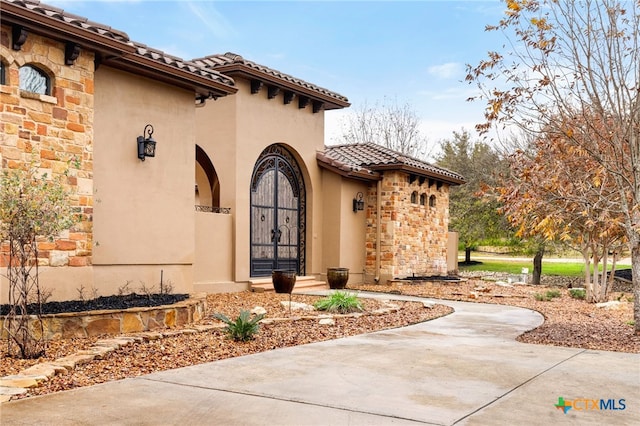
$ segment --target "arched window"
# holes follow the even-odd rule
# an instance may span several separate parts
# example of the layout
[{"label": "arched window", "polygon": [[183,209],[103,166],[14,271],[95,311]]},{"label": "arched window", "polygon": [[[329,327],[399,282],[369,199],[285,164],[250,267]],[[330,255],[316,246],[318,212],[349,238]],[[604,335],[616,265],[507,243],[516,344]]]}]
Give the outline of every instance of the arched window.
[{"label": "arched window", "polygon": [[4,62],[0,59],[0,83],[1,85],[5,85],[6,83],[6,66]]},{"label": "arched window", "polygon": [[426,204],[426,194],[422,193],[421,195],[420,193],[420,205],[425,206]]},{"label": "arched window", "polygon": [[418,202],[418,195],[417,191],[413,191],[411,195],[411,203],[413,204],[417,204]]},{"label": "arched window", "polygon": [[20,85],[20,89],[24,91],[45,95],[51,95],[50,80],[48,75],[36,67],[31,65],[24,65],[19,69]]},{"label": "arched window", "polygon": [[436,207],[436,197],[435,195],[431,195],[429,198],[429,206],[432,207]]}]

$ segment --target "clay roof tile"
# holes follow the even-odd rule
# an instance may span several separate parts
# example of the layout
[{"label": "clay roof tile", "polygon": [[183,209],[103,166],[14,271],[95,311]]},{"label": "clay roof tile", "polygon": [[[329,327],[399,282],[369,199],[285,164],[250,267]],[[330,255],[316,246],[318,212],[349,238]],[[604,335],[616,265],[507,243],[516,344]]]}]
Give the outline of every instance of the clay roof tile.
[{"label": "clay roof tile", "polygon": [[324,152],[317,154],[317,160],[322,164],[334,169],[346,171],[368,172],[373,176],[383,170],[403,170],[415,174],[441,180],[451,184],[461,184],[465,182],[464,177],[455,172],[433,165],[429,163],[403,154],[373,143],[360,143],[329,146],[325,147]]}]

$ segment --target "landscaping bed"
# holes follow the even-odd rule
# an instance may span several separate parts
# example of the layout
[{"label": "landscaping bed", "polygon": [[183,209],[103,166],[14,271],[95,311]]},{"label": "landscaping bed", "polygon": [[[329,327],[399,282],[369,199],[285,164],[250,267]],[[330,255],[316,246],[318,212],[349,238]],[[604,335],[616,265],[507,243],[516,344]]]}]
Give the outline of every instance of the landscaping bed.
[{"label": "landscaping bed", "polygon": [[[363,314],[349,315],[334,315],[334,324],[320,325],[318,319],[327,312],[290,310],[280,302],[289,300],[288,294],[242,292],[207,295],[207,312],[199,323],[203,331],[196,332],[191,326],[177,327],[167,331],[158,330],[154,335],[162,338],[146,339],[122,347],[99,359],[77,366],[67,373],[58,375],[14,399],[43,394],[171,369],[279,348],[356,335],[384,329],[404,326],[436,318],[452,312],[451,308],[441,305],[426,308],[421,302],[386,302],[369,299],[361,299],[364,310]],[[46,356],[37,360],[22,360],[6,357],[6,340],[0,347],[0,377],[16,374],[35,364],[51,361],[88,349],[97,342],[97,337],[76,339],[61,339],[50,342]],[[212,318],[213,313],[222,313],[232,318],[236,317],[241,310],[251,310],[257,306],[264,308],[267,312],[266,318],[254,340],[246,342],[236,342],[229,339],[220,327],[206,329],[207,325],[221,325],[219,321]],[[321,298],[315,296],[293,295],[291,301],[310,305]]]}]

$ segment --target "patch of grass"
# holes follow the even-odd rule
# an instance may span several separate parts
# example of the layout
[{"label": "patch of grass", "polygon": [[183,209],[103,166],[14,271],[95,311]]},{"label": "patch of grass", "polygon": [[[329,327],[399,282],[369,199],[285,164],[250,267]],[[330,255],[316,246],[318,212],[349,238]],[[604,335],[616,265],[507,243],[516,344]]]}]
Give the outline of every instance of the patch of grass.
[{"label": "patch of grass", "polygon": [[631,321],[627,321],[626,324],[631,326],[635,326],[635,321],[633,320],[629,320]]},{"label": "patch of grass", "polygon": [[574,289],[569,289],[569,294],[572,298],[584,300],[586,297],[586,289],[576,288]]},{"label": "patch of grass", "polygon": [[[530,274],[533,270],[533,264],[529,261],[516,261],[506,260],[486,261],[484,260],[472,265],[466,265],[460,264],[458,268],[462,271],[476,271],[505,272],[511,274],[521,274],[522,268],[528,268]],[[561,276],[580,277],[584,276],[584,263],[580,262],[545,262],[543,258],[542,275],[552,275]]]},{"label": "patch of grass", "polygon": [[362,305],[355,293],[336,291],[331,295],[314,303],[314,307],[319,310],[332,312],[347,313],[363,310]]},{"label": "patch of grass", "polygon": [[219,313],[214,314],[213,316],[227,325],[225,331],[229,337],[236,341],[247,341],[252,339],[259,329],[259,321],[263,319],[265,315],[263,314],[255,315],[252,319],[249,310],[242,310],[234,322],[223,314]]}]

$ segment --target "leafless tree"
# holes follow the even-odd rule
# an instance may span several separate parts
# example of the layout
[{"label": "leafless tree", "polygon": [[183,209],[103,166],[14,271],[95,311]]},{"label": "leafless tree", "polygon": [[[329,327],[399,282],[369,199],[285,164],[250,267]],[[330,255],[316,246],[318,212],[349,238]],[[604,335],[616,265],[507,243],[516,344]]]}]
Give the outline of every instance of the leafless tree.
[{"label": "leafless tree", "polygon": [[361,108],[355,108],[343,124],[343,131],[342,140],[346,143],[361,143],[372,142],[413,157],[420,158],[426,158],[431,152],[426,138],[421,133],[419,128],[420,120],[417,114],[408,103],[399,106],[396,100],[392,102],[386,99],[381,103],[376,102],[372,107],[365,103]]}]

